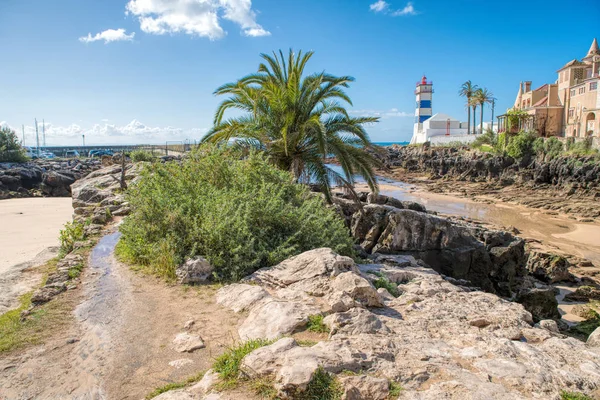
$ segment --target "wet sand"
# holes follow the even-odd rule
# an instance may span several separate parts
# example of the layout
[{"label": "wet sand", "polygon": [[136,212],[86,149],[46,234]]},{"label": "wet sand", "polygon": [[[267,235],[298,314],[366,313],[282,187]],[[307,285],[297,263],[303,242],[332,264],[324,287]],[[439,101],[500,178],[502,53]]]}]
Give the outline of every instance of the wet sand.
[{"label": "wet sand", "polygon": [[27,198],[23,199],[0,200],[0,314],[17,306],[19,296],[29,291],[39,283],[42,275],[33,268],[40,265],[57,255],[59,243],[59,232],[66,222],[70,221],[73,211],[70,198]]}]

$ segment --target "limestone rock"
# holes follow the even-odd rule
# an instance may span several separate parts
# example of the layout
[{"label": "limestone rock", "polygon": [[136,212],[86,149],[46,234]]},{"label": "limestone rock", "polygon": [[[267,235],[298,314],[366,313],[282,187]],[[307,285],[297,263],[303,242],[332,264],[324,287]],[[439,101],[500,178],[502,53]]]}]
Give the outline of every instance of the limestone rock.
[{"label": "limestone rock", "polygon": [[559,328],[557,322],[553,320],[542,320],[537,324],[535,324],[541,328],[554,333],[559,333]]},{"label": "limestone rock", "polygon": [[586,342],[588,346],[595,347],[600,347],[600,327],[598,327],[591,333]]},{"label": "limestone rock", "polygon": [[66,290],[66,286],[63,282],[62,284],[55,284],[47,286],[42,287],[36,290],[33,294],[31,300],[33,304],[37,305],[45,303],[49,301],[56,296]]},{"label": "limestone rock", "polygon": [[179,283],[182,284],[193,284],[204,283],[208,281],[212,275],[213,268],[205,258],[201,257],[196,257],[192,259],[189,259],[184,263],[176,268],[175,272]]},{"label": "limestone rock", "polygon": [[358,306],[367,307],[382,307],[383,303],[377,291],[369,281],[354,272],[346,272],[338,275],[331,283],[331,294],[327,297],[333,311],[345,311],[350,308]]},{"label": "limestone rock", "polygon": [[175,351],[182,353],[183,352],[191,352],[205,347],[204,343],[200,336],[191,334],[186,332],[184,332],[176,335],[173,341]]},{"label": "limestone rock", "polygon": [[284,335],[289,334],[304,326],[308,323],[308,316],[321,313],[319,308],[301,303],[282,300],[271,299],[268,301],[264,302],[251,310],[247,318],[241,325],[238,330],[241,340],[258,339],[274,339]]},{"label": "limestone rock", "polygon": [[388,380],[382,378],[378,378],[366,375],[360,375],[358,376],[349,376],[340,378],[344,391],[342,398],[348,400],[387,400],[389,395],[389,384]]},{"label": "limestone rock", "polygon": [[240,284],[233,284],[222,287],[217,293],[216,298],[217,303],[231,309],[235,312],[238,313],[248,309],[253,306],[259,301],[266,297],[270,297],[267,291],[261,287],[256,285]]},{"label": "limestone rock", "polygon": [[169,361],[169,366],[171,366],[177,369],[179,369],[189,364],[193,364],[193,360],[189,359],[177,359],[179,360],[174,360],[170,362]]},{"label": "limestone rock", "polygon": [[361,308],[354,308],[346,312],[341,312],[332,314],[326,317],[323,322],[329,329],[332,335],[337,334],[355,335],[362,334],[391,334],[391,330],[376,315],[369,311]]},{"label": "limestone rock", "polygon": [[209,369],[204,375],[202,379],[191,387],[189,390],[192,394],[201,395],[208,393],[216,386],[220,379],[219,374],[212,369]]},{"label": "limestone rock", "polygon": [[156,400],[194,400],[194,396],[184,389],[179,389],[181,390],[173,390],[165,392],[154,398]]}]

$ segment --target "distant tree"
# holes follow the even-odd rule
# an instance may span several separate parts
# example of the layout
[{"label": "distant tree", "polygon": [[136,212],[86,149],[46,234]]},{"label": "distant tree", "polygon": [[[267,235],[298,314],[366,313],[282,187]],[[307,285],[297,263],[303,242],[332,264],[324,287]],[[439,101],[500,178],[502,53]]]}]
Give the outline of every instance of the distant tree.
[{"label": "distant tree", "polygon": [[23,162],[27,160],[25,152],[18,139],[15,132],[11,129],[5,126],[0,127],[0,162]]},{"label": "distant tree", "polygon": [[471,111],[471,99],[473,95],[477,89],[476,85],[472,84],[471,79],[463,83],[459,91],[459,95],[466,98],[466,105],[468,113],[467,131],[470,133]]},{"label": "distant tree", "polygon": [[480,132],[483,133],[483,120],[484,106],[493,102],[493,93],[486,88],[478,88],[474,94],[474,100],[477,105],[480,106]]},{"label": "distant tree", "polygon": [[[379,118],[350,116],[343,103],[353,104],[344,90],[354,79],[348,76],[337,77],[323,72],[305,75],[305,67],[314,52],[294,53],[291,49],[287,58],[282,52],[261,56],[266,61],[260,64],[257,72],[242,78],[236,82],[225,84],[215,91],[215,95],[230,95],[219,106],[215,115],[214,126],[202,140],[206,142],[222,143],[234,138],[237,144],[262,150],[268,155],[271,162],[281,169],[291,172],[298,182],[315,182],[320,186],[327,199],[331,202],[331,183],[341,186],[355,194],[353,186],[356,175],[362,176],[373,192],[379,190],[374,170],[378,163],[372,153],[377,148],[370,140],[363,125],[376,122]],[[339,173],[327,165],[326,159],[335,156],[344,173]],[[238,115],[229,119],[224,119],[224,114],[231,109],[238,111]]]}]

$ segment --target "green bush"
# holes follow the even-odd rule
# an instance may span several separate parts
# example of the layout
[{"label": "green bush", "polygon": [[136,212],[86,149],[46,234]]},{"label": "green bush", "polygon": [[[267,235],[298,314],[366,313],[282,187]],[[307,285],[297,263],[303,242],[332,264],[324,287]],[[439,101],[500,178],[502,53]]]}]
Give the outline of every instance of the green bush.
[{"label": "green bush", "polygon": [[61,230],[59,234],[60,250],[60,254],[64,256],[69,253],[74,249],[74,243],[85,239],[84,224],[76,221],[68,222],[64,225],[64,229]]},{"label": "green bush", "polygon": [[317,333],[329,333],[329,331],[328,327],[324,324],[323,319],[324,321],[324,316],[320,314],[316,314],[314,315],[310,315],[308,318],[307,331],[309,331]]},{"label": "green bush", "polygon": [[0,127],[0,162],[23,162],[28,161],[24,150],[21,146],[14,131],[7,127]]},{"label": "green bush", "polygon": [[592,398],[580,393],[574,392],[561,391],[560,396],[561,396],[561,400],[592,400]]},{"label": "green bush", "polygon": [[477,136],[475,140],[471,143],[471,147],[476,148],[480,148],[485,145],[492,146],[490,147],[496,148],[498,141],[498,137],[491,129],[487,129],[483,134]]},{"label": "green bush", "polygon": [[137,149],[139,150],[135,150],[130,153],[130,157],[133,162],[143,162],[141,161],[150,162],[156,160],[156,157],[150,152],[145,150]]},{"label": "green bush", "polygon": [[534,154],[533,145],[536,138],[535,134],[529,132],[521,131],[515,137],[510,138],[506,151],[508,155],[516,159],[520,159],[532,156]]},{"label": "green bush", "polygon": [[378,289],[383,288],[387,290],[391,295],[395,297],[399,297],[400,296],[400,292],[397,285],[386,278],[382,276],[381,275],[378,279],[373,282],[374,287]]},{"label": "green bush", "polygon": [[339,254],[353,256],[353,242],[342,220],[333,209],[327,207],[323,199],[309,192],[307,186],[294,183],[291,175],[272,166],[262,154],[253,152],[246,155],[232,148],[201,147],[182,163],[148,164],[142,172],[140,181],[131,187],[127,195],[132,211],[121,226],[122,237],[121,256],[143,266],[149,267],[150,271],[169,278],[175,278],[175,267],[190,257],[203,256],[213,265],[216,280],[224,281],[237,280],[259,268],[274,265],[294,255],[319,247],[329,247]]},{"label": "green bush", "polygon": [[598,150],[592,148],[592,138],[587,138],[583,140],[575,142],[574,138],[569,138],[567,141],[567,151],[569,155],[578,156],[598,155]]},{"label": "green bush", "polygon": [[555,137],[551,137],[547,139],[541,138],[534,139],[533,145],[533,149],[534,153],[538,156],[544,157],[548,161],[549,161],[559,156],[563,153],[564,149],[563,143]]}]

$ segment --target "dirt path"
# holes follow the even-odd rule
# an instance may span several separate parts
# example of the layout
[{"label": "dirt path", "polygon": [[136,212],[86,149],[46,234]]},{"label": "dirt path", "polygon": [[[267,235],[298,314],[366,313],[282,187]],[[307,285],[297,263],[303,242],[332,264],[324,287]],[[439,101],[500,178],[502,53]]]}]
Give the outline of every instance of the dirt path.
[{"label": "dirt path", "polygon": [[[69,330],[58,335],[46,343],[23,352],[0,356],[0,400],[41,399],[141,399],[155,388],[184,379],[210,367],[215,357],[237,339],[237,324],[239,316],[216,305],[214,301],[215,286],[193,287],[170,286],[161,280],[134,272],[114,259],[113,253],[119,234],[113,233],[101,239],[90,255],[90,266],[85,270],[80,288],[66,294],[73,297],[78,304],[74,312],[74,322]],[[172,347],[174,335],[185,331],[184,324],[190,320],[196,321],[189,332],[201,336],[207,346],[192,353],[178,353]],[[179,367],[169,363],[184,359]]]}]

